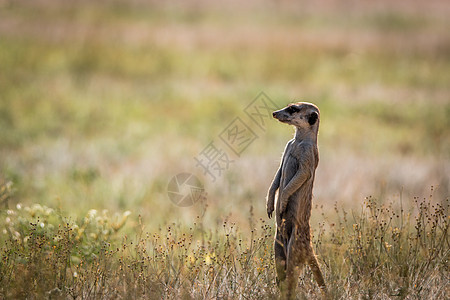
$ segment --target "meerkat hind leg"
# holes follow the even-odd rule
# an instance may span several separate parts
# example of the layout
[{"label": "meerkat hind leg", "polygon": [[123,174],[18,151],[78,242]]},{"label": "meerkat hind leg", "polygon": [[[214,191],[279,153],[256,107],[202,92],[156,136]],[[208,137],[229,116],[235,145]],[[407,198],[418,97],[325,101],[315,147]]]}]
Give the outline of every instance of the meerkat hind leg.
[{"label": "meerkat hind leg", "polygon": [[276,267],[277,277],[277,284],[279,287],[281,283],[285,281],[286,277],[286,249],[285,249],[282,241],[281,234],[277,231],[274,243],[274,250]]},{"label": "meerkat hind leg", "polygon": [[295,298],[295,292],[297,285],[300,272],[303,268],[305,261],[304,253],[304,249],[300,246],[295,236],[291,236],[288,247],[287,259],[286,274],[286,278],[287,284],[285,292],[284,290],[284,295],[286,299],[291,299]]},{"label": "meerkat hind leg", "polygon": [[327,291],[324,279],[318,263],[316,258],[312,249],[309,255],[307,260],[309,267],[310,267],[314,277],[320,289],[322,294],[326,297],[327,295]]}]

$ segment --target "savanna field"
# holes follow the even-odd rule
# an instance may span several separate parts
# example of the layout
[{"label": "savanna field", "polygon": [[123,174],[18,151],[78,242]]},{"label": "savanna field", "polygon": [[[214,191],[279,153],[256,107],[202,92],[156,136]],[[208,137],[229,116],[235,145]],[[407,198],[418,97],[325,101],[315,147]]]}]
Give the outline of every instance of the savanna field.
[{"label": "savanna field", "polygon": [[[226,1],[112,1],[0,0],[0,299],[278,299],[273,251],[274,221],[266,216],[265,197],[286,143],[295,131],[267,115],[252,119],[249,108],[262,99],[274,110],[296,101],[314,102],[321,110],[319,141],[320,162],[316,174],[311,224],[314,248],[332,299],[446,299],[450,297],[449,271],[450,107],[450,4],[445,0],[417,1]],[[197,176],[204,190],[192,206],[173,202],[170,180],[180,172]],[[321,299],[319,290],[308,267],[301,272],[296,299]],[[235,152],[224,138],[235,122],[244,123],[254,135]],[[212,149],[219,150],[223,169],[206,172],[197,161]],[[181,185],[179,194],[194,193]]]}]

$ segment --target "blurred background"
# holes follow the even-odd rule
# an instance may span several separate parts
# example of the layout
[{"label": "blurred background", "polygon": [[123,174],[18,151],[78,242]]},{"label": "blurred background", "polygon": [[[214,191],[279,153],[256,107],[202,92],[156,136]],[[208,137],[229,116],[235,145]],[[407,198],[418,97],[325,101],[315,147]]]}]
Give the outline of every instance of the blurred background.
[{"label": "blurred background", "polygon": [[[442,0],[418,1],[334,1],[330,0],[310,1],[167,1],[121,0],[104,1],[0,0],[0,177],[13,183],[14,196],[7,205],[38,203],[59,209],[75,218],[91,209],[118,211],[130,210],[135,218],[140,214],[145,225],[150,227],[169,222],[192,222],[197,215],[204,215],[209,222],[221,222],[224,217],[238,221],[246,219],[251,209],[255,217],[265,218],[265,195],[278,166],[285,144],[293,136],[293,129],[274,120],[269,121],[265,130],[258,132],[258,137],[215,182],[202,177],[207,194],[206,202],[183,208],[174,205],[167,197],[168,181],[180,171],[203,175],[193,159],[212,141],[218,141],[220,133],[237,117],[245,116],[244,109],[262,91],[280,108],[293,101],[311,101],[321,108],[321,123],[319,139],[320,161],[316,177],[314,203],[332,216],[335,203],[347,209],[359,209],[367,195],[383,201],[413,205],[413,197],[428,197],[431,191],[436,202],[448,198],[450,181],[450,8],[450,2]],[[315,207],[313,218],[319,213]]]}]

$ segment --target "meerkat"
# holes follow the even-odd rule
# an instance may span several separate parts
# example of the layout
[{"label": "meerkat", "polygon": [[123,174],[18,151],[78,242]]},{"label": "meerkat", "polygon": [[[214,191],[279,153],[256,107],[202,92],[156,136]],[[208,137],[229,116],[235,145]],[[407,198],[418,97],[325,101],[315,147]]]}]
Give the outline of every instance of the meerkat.
[{"label": "meerkat", "polygon": [[[319,159],[317,140],[320,117],[320,111],[316,105],[304,102],[297,102],[289,105],[283,109],[273,112],[273,117],[281,122],[295,126],[295,137],[287,143],[281,161],[280,166],[274,178],[267,195],[267,214],[270,219],[275,209],[276,227],[276,232],[274,244],[275,261],[277,276],[277,282],[283,296],[289,299],[293,297],[301,268],[307,263],[311,268],[313,275],[325,298],[327,294],[325,283],[311,244],[310,227],[309,223],[311,212],[312,192],[315,174]],[[278,189],[278,194],[275,208],[275,197]]]}]

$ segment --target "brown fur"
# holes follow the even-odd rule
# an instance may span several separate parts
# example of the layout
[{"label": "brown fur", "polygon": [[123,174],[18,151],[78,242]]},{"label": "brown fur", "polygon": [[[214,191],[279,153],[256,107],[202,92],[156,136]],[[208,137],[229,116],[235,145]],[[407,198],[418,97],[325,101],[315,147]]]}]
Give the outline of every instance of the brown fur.
[{"label": "brown fur", "polygon": [[[301,268],[307,263],[310,267],[316,281],[326,297],[326,289],[323,277],[311,245],[310,228],[309,222],[311,213],[312,191],[315,174],[319,159],[317,144],[317,139],[320,116],[319,108],[311,103],[299,102],[288,106],[281,110],[273,112],[273,116],[280,121],[296,127],[295,137],[287,143],[279,168],[268,192],[267,201],[267,212],[270,219],[275,208],[276,225],[277,227],[274,245],[277,276],[277,282],[284,297],[289,299],[293,297]],[[274,202],[277,189],[278,193],[276,208]]]}]

